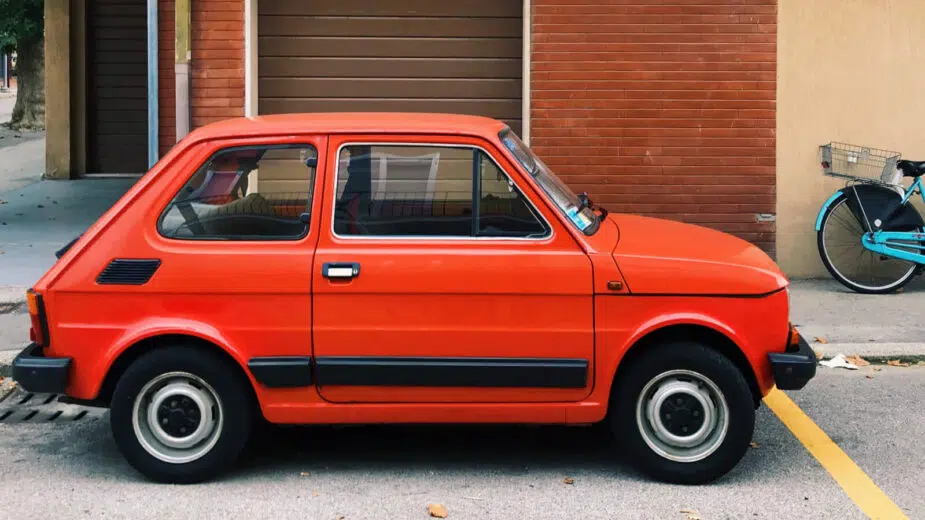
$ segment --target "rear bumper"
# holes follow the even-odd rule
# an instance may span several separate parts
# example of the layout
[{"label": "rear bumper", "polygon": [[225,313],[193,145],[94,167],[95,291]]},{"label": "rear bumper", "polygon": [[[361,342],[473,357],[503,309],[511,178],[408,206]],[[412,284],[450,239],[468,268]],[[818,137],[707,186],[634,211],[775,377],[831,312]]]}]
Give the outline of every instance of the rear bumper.
[{"label": "rear bumper", "polygon": [[68,382],[68,372],[71,362],[71,358],[52,358],[44,356],[41,347],[33,343],[24,349],[14,360],[12,364],[12,377],[26,391],[38,393],[64,393]]},{"label": "rear bumper", "polygon": [[780,390],[796,390],[801,389],[815,376],[817,364],[816,354],[801,335],[798,339],[798,348],[796,352],[773,353],[768,354],[769,359],[775,384]]}]

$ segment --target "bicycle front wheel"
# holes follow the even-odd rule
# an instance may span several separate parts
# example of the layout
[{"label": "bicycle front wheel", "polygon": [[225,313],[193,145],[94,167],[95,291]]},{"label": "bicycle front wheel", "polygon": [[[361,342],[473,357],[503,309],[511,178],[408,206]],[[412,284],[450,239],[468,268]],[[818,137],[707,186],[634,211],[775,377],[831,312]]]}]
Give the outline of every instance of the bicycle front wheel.
[{"label": "bicycle front wheel", "polygon": [[[822,261],[827,269],[834,278],[847,287],[859,293],[872,294],[881,294],[895,291],[910,281],[916,274],[917,264],[870,251],[863,246],[862,240],[865,230],[863,225],[849,208],[847,196],[843,194],[831,204],[823,216],[822,225],[817,234],[817,243]],[[918,245],[918,241],[907,241],[911,244]],[[892,241],[899,243],[904,241]]]}]

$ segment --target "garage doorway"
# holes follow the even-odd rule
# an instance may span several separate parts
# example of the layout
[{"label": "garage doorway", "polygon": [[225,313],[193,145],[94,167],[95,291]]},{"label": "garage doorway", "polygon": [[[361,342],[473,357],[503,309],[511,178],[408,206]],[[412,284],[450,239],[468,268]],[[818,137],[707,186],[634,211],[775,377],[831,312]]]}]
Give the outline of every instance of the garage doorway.
[{"label": "garage doorway", "polygon": [[447,3],[428,0],[392,0],[377,2],[353,0],[291,0],[284,2],[258,1],[257,67],[258,71],[258,114],[303,112],[372,111],[444,112],[489,116],[504,121],[519,133],[522,127],[523,59],[523,5],[521,0],[455,0]]},{"label": "garage doorway", "polygon": [[140,174],[148,170],[147,89],[146,0],[90,0],[86,6],[87,64],[87,97],[86,101],[87,135],[86,174]]}]

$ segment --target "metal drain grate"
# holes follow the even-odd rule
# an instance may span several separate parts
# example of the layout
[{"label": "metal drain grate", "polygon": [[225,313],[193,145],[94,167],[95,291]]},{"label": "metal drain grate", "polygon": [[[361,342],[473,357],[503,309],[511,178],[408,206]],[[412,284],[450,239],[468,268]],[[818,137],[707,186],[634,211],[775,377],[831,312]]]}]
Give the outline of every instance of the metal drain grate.
[{"label": "metal drain grate", "polygon": [[33,393],[24,391],[13,384],[2,382],[0,386],[0,424],[31,423],[65,423],[101,417],[107,410],[99,408],[92,408],[60,402],[60,396],[56,394]]}]

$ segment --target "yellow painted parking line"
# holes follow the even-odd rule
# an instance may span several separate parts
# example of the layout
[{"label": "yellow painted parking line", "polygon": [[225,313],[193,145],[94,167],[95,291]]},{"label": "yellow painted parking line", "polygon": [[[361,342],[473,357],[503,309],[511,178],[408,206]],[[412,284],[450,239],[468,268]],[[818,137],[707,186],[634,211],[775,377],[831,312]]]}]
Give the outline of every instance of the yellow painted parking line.
[{"label": "yellow painted parking line", "polygon": [[764,400],[767,405],[838,483],[853,502],[869,517],[875,519],[909,519],[903,512],[837,444],[783,392],[775,387]]}]

